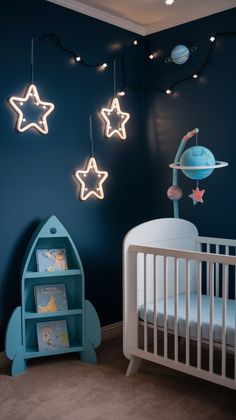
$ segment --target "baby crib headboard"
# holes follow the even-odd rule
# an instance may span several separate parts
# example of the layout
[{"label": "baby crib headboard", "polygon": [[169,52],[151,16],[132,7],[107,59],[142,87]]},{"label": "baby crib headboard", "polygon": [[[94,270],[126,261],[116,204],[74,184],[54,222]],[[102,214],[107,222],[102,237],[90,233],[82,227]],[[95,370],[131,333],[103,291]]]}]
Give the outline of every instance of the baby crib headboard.
[{"label": "baby crib headboard", "polygon": [[[129,245],[143,245],[161,248],[171,248],[185,250],[199,250],[199,243],[196,243],[196,238],[198,234],[197,228],[191,223],[183,219],[167,218],[163,218],[150,221],[142,224],[129,231],[124,240],[123,249],[123,259],[124,265],[123,269],[124,289],[126,288],[126,282],[129,277],[129,260],[128,255],[129,249]],[[144,294],[144,283],[143,279],[144,267],[144,255],[139,253],[137,263],[137,277],[138,305],[142,305]],[[147,282],[146,286],[147,302],[153,302],[153,266],[153,256],[147,255],[145,263],[146,264]],[[164,288],[163,277],[164,264],[163,257],[157,257],[156,266],[158,282],[157,280],[156,292],[159,299],[163,299]],[[174,267],[173,260],[168,259],[168,271],[167,275],[168,283],[168,296],[173,296],[174,292],[173,275]],[[185,292],[185,267],[180,260],[178,267],[179,283],[179,293]],[[195,267],[193,262],[190,266],[191,272],[191,278],[190,285],[191,291],[195,291],[196,287],[195,276]],[[127,298],[127,291],[124,290],[124,299]],[[124,301],[124,310],[125,308],[125,300]]]}]

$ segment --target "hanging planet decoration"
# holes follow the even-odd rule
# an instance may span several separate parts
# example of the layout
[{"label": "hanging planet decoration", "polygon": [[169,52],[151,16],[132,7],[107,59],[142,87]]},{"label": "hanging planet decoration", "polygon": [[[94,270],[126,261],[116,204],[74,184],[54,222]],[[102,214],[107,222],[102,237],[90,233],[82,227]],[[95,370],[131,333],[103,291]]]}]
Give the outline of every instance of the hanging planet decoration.
[{"label": "hanging planet decoration", "polygon": [[188,48],[187,46],[183,45],[177,45],[177,46],[173,48],[171,52],[171,56],[166,59],[165,62],[166,63],[174,63],[180,65],[186,63],[189,58],[190,54],[191,54],[196,51],[197,48],[195,47]]},{"label": "hanging planet decoration", "polygon": [[191,179],[198,180],[203,179],[207,177],[213,172],[216,162],[214,156],[210,150],[204,147],[200,146],[193,146],[186,150],[182,155],[180,159],[180,165],[188,167],[193,166],[202,167],[206,167],[206,169],[182,169],[183,174]]},{"label": "hanging planet decoration", "polygon": [[[179,218],[179,209],[178,202],[182,195],[182,191],[178,184],[178,170],[180,170],[189,178],[195,180],[201,180],[211,175],[214,169],[220,168],[228,166],[228,162],[216,161],[214,156],[210,150],[202,146],[198,146],[198,145],[191,147],[184,152],[184,149],[188,140],[199,133],[199,129],[196,128],[186,134],[182,139],[175,157],[175,162],[169,165],[173,170],[173,185],[168,189],[167,194],[168,198],[173,201],[174,213],[175,218]],[[193,203],[195,204],[199,202],[203,203],[202,197],[205,191],[206,190],[199,190],[198,185],[197,188],[188,196],[193,199]]]},{"label": "hanging planet decoration", "polygon": [[183,194],[183,193],[182,189],[178,186],[173,186],[173,185],[169,187],[167,191],[167,195],[170,200],[178,200],[182,198]]}]

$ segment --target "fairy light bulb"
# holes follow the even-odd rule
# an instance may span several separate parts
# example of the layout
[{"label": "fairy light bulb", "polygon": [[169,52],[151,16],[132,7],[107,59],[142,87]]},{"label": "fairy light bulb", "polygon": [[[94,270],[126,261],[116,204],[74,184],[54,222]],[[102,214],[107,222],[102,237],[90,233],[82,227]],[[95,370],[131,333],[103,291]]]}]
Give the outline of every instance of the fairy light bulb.
[{"label": "fairy light bulb", "polygon": [[196,79],[198,78],[198,75],[197,74],[193,74],[193,78]]},{"label": "fairy light bulb", "polygon": [[81,57],[79,56],[78,56],[74,59],[78,62],[81,61]]},{"label": "fairy light bulb", "polygon": [[126,94],[124,93],[126,92],[122,91],[117,94],[120,96],[124,96]]},{"label": "fairy light bulb", "polygon": [[135,39],[133,43],[136,47],[138,45],[138,41],[136,40]]},{"label": "fairy light bulb", "polygon": [[108,65],[105,61],[101,66],[102,69],[106,69]]},{"label": "fairy light bulb", "polygon": [[214,42],[215,41],[215,37],[213,36],[211,36],[210,39],[211,42]]},{"label": "fairy light bulb", "polygon": [[171,90],[169,89],[167,89],[166,92],[167,95],[170,95],[171,94]]},{"label": "fairy light bulb", "polygon": [[165,0],[165,4],[168,5],[172,5],[174,2],[174,0]]},{"label": "fairy light bulb", "polygon": [[149,57],[150,60],[153,60],[154,58],[154,54],[150,54]]}]

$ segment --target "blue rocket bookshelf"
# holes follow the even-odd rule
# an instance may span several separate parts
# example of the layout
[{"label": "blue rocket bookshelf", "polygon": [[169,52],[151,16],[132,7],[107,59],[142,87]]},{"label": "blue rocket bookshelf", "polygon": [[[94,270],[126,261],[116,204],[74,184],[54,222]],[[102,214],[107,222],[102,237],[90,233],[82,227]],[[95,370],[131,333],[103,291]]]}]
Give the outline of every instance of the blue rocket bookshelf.
[{"label": "blue rocket bookshelf", "polygon": [[[9,321],[6,334],[6,355],[12,361],[11,374],[14,376],[25,371],[27,367],[27,360],[36,357],[46,356],[71,352],[79,352],[81,360],[85,362],[96,363],[97,359],[95,349],[101,343],[101,331],[99,319],[93,305],[87,300],[85,300],[84,285],[84,273],[81,261],[79,255],[73,242],[67,231],[56,217],[52,216],[41,223],[35,232],[28,246],[23,262],[21,289],[21,293],[22,305],[15,309]],[[37,322],[48,321],[66,320],[70,347],[64,349],[39,351],[36,327]],[[40,285],[51,285],[60,283],[65,284],[67,296],[68,310],[40,313],[36,312],[34,293],[35,286]],[[66,251],[68,269],[63,271],[43,272],[37,271],[36,252],[37,249],[54,249],[63,247]]]}]

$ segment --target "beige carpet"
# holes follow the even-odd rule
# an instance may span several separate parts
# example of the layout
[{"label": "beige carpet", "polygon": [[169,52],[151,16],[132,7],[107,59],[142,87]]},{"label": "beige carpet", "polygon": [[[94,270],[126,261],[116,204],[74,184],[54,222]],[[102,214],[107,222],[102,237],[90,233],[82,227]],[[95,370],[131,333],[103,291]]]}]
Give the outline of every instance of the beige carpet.
[{"label": "beige carpet", "polygon": [[30,360],[27,372],[14,378],[9,376],[10,363],[4,359],[0,359],[0,420],[6,420],[18,419],[23,420],[63,420],[163,420],[193,420],[212,419],[217,420],[236,419],[236,392],[144,361],[140,370],[135,376],[128,378],[124,374],[128,363],[122,354],[121,339],[113,339],[102,344],[98,350],[99,364],[91,365],[80,362],[76,354]]}]

